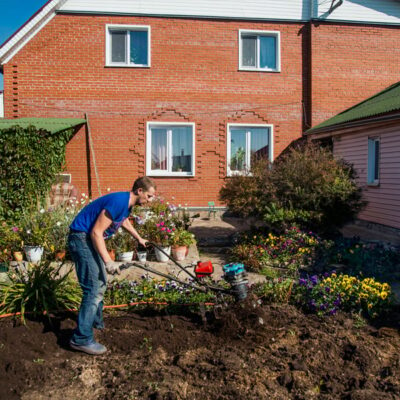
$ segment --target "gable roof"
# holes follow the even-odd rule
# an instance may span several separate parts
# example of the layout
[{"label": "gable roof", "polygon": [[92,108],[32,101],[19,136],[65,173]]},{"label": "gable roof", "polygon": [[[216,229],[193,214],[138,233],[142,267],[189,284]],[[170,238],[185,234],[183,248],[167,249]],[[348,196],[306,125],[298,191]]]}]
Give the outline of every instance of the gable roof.
[{"label": "gable roof", "polygon": [[86,119],[70,118],[19,118],[15,119],[0,119],[0,133],[2,129],[7,129],[13,126],[21,126],[23,129],[29,126],[33,126],[37,129],[43,130],[47,131],[51,133],[55,133],[63,131],[67,129],[75,127],[82,124],[86,123]]},{"label": "gable roof", "polygon": [[45,4],[34,14],[13,34],[0,46],[0,64],[5,64],[41,29],[55,16],[55,11],[68,0],[48,0],[46,4]]},{"label": "gable roof", "polygon": [[382,116],[389,113],[400,110],[400,82],[398,82],[367,99],[349,108],[327,120],[306,131],[306,134],[311,134],[333,130],[342,127],[350,123],[354,123],[368,120],[374,117]]}]

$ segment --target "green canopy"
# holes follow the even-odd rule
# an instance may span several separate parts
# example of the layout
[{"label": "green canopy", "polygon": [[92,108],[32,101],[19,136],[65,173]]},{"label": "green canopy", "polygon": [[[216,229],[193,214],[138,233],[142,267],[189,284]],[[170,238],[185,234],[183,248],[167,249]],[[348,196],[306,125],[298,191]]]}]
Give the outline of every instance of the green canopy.
[{"label": "green canopy", "polygon": [[23,128],[25,128],[29,126],[33,126],[37,129],[45,130],[51,133],[55,133],[60,132],[73,127],[86,123],[86,119],[70,118],[28,118],[6,119],[0,119],[0,130],[9,128],[17,125]]}]

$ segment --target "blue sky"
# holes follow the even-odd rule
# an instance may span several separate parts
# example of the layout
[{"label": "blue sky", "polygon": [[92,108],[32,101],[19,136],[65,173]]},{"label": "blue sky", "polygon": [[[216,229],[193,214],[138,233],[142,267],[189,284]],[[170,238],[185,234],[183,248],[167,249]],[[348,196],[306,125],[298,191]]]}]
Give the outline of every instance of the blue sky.
[{"label": "blue sky", "polygon": [[[37,11],[48,1],[46,0],[0,0],[0,46],[7,39]],[[3,77],[0,73],[0,90],[3,90]]]}]

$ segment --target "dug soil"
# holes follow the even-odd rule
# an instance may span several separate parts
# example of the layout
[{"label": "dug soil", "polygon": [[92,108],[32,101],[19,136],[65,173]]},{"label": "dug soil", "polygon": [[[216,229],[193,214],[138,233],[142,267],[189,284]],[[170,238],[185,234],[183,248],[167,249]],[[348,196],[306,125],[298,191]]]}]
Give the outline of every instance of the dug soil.
[{"label": "dug soil", "polygon": [[46,322],[30,321],[24,326],[7,319],[0,320],[0,399],[10,400],[15,399],[35,400],[40,399],[189,399],[193,400],[224,399],[328,399],[371,400],[400,399],[400,358],[399,313],[393,313],[388,321],[374,326],[364,324],[343,314],[327,318],[306,315],[292,306],[259,305],[255,300],[222,311],[217,320],[210,314],[206,324],[197,314],[174,315],[149,311],[125,312],[106,316],[106,330],[96,332],[97,339],[108,347],[108,352],[100,356],[90,356],[69,350],[68,341],[75,323],[72,315],[54,318],[52,328]]}]

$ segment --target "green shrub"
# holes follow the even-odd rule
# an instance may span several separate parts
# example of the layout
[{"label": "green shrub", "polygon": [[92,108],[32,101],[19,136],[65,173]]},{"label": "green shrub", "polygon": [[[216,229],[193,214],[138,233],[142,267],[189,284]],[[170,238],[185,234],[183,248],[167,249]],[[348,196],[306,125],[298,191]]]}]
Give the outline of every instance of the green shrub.
[{"label": "green shrub", "polygon": [[81,292],[77,283],[70,278],[68,274],[61,277],[59,273],[61,266],[57,269],[54,269],[50,262],[44,262],[38,265],[29,264],[27,271],[16,270],[8,272],[9,282],[0,282],[0,315],[10,313],[21,313],[21,318],[24,322],[26,312],[30,312],[36,317],[44,313],[48,314],[51,311],[66,310],[74,308],[79,305],[81,298]]},{"label": "green shrub", "polygon": [[55,180],[56,175],[62,170],[65,160],[65,145],[74,133],[72,129],[54,134],[42,130],[38,130],[32,126],[25,129],[18,126],[14,126],[0,131],[0,157],[1,161],[0,176],[0,219],[17,220],[22,210],[36,206],[40,199],[45,197]]},{"label": "green shrub", "polygon": [[266,161],[254,161],[250,174],[228,178],[225,185],[220,192],[220,197],[232,211],[242,216],[257,215],[273,228],[282,229],[294,224],[320,231],[326,231],[342,225],[353,218],[360,210],[364,204],[361,198],[361,189],[355,184],[355,173],[352,167],[339,160],[336,160],[328,149],[321,148],[314,144],[305,144],[289,150],[279,158],[269,168]]}]

